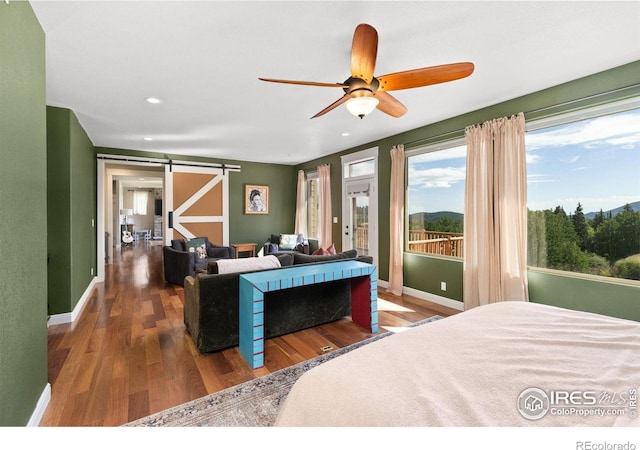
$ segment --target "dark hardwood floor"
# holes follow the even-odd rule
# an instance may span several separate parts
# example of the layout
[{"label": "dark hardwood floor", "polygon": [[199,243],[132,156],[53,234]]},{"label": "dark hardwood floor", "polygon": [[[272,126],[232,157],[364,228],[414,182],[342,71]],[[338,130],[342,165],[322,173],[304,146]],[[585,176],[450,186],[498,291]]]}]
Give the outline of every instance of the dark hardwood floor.
[{"label": "dark hardwood floor", "polygon": [[[164,282],[162,271],[162,248],[160,242],[138,241],[132,247],[116,248],[113,263],[107,266],[105,282],[97,285],[81,314],[74,323],[48,327],[48,368],[53,397],[39,426],[117,426],[159,411],[270,373],[324,353],[321,347],[332,346],[335,350],[373,336],[347,318],[331,323],[268,340],[265,344],[265,367],[252,371],[240,354],[237,347],[207,355],[198,354],[183,324],[184,289]],[[379,334],[398,326],[402,327],[434,315],[448,316],[458,311],[407,296],[395,297],[379,288]]]}]

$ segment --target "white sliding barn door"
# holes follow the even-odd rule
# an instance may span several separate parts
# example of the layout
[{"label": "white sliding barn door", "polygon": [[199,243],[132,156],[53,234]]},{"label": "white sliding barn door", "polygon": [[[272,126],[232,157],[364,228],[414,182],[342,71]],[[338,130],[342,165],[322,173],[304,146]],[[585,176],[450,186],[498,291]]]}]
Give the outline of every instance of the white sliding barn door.
[{"label": "white sliding barn door", "polygon": [[165,230],[165,243],[170,244],[171,239],[191,238],[206,236],[210,242],[219,245],[229,245],[228,214],[228,180],[229,170],[210,167],[196,167],[168,164],[165,168],[165,201],[166,205]]}]

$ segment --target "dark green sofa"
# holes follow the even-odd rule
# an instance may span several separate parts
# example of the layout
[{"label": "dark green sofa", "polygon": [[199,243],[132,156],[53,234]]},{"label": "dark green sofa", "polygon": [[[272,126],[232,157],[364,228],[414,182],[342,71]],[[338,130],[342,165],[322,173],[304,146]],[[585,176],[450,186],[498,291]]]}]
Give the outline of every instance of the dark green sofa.
[{"label": "dark green sofa", "polygon": [[[202,271],[193,276],[186,277],[184,287],[185,300],[184,311],[184,323],[199,352],[208,353],[239,345],[239,273],[217,274],[215,262],[209,264],[207,271]],[[350,296],[351,282],[347,279],[265,293],[265,338],[274,337],[337,320],[351,314]],[[338,260],[355,259],[368,263],[372,262],[372,258],[364,256],[358,257],[355,249],[334,255],[318,256],[303,255],[305,261],[297,260],[302,264],[320,264]],[[294,264],[296,255],[278,255],[282,268]]]}]

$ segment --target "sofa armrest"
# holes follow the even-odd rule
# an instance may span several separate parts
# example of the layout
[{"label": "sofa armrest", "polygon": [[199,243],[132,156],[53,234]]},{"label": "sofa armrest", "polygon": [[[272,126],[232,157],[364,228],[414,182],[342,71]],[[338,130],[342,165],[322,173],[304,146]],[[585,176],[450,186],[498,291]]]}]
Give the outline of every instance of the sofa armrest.
[{"label": "sofa armrest", "polygon": [[176,250],[169,246],[163,246],[163,260],[165,281],[182,286],[184,285],[184,278],[189,275],[194,276],[194,254],[189,252]]},{"label": "sofa armrest", "polygon": [[184,278],[184,299],[183,318],[186,329],[191,335],[194,341],[197,342],[197,338],[200,332],[200,294],[199,283],[196,278],[198,277],[188,276]]},{"label": "sofa armrest", "polygon": [[263,255],[267,255],[271,253],[278,252],[279,249],[278,244],[274,244],[269,241],[267,241],[263,246]]}]

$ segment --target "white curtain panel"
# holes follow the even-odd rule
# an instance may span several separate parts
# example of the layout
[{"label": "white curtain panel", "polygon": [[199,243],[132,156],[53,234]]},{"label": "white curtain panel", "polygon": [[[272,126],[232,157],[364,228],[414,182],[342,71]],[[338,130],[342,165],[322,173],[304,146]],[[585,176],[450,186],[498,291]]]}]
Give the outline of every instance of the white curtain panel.
[{"label": "white curtain panel", "polygon": [[508,118],[501,118],[478,125],[469,126],[465,129],[467,152],[464,221],[464,266],[463,293],[465,309],[499,301],[519,300],[528,302],[528,285],[526,267],[527,223],[526,159],[524,139],[525,127],[524,113]]},{"label": "white curtain panel", "polygon": [[133,191],[133,214],[138,215],[147,215],[148,192],[146,191]]},{"label": "white curtain panel", "polygon": [[391,156],[390,204],[390,239],[389,278],[387,291],[395,295],[402,295],[403,289],[403,270],[404,216],[405,194],[405,164],[404,145],[400,144],[393,147],[390,152]]},{"label": "white curtain panel", "polygon": [[297,190],[296,211],[295,220],[295,234],[302,234],[306,237],[308,236],[307,231],[307,212],[306,189],[305,191],[306,184],[304,171],[300,170],[298,171]]},{"label": "white curtain panel", "polygon": [[333,242],[332,237],[332,214],[331,195],[330,172],[330,165],[328,164],[318,166],[319,214],[319,224],[318,228],[319,246],[325,249],[331,246]]}]

